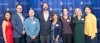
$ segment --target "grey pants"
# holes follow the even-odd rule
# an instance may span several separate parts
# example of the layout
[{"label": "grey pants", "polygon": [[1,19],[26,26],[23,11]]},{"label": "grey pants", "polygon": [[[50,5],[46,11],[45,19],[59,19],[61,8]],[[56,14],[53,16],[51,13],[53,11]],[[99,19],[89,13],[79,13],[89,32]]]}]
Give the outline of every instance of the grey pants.
[{"label": "grey pants", "polygon": [[40,35],[40,39],[41,43],[50,43],[50,35],[45,35],[47,36]]}]

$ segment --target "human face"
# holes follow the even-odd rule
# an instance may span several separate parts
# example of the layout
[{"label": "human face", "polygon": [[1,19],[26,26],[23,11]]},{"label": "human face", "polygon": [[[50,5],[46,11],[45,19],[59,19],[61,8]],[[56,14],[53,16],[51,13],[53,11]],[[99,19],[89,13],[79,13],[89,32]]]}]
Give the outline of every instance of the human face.
[{"label": "human face", "polygon": [[54,14],[53,17],[54,20],[57,20],[58,18],[57,14]]},{"label": "human face", "polygon": [[17,12],[20,13],[22,12],[22,6],[20,5],[19,4],[16,8]]},{"label": "human face", "polygon": [[35,13],[34,14],[34,10],[30,9],[32,10],[29,10],[29,16],[32,17],[33,17]]},{"label": "human face", "polygon": [[66,15],[68,14],[68,10],[67,9],[63,9],[63,14]]},{"label": "human face", "polygon": [[7,12],[5,15],[6,20],[10,20],[11,16],[10,13]]},{"label": "human face", "polygon": [[75,15],[77,16],[81,16],[81,10],[78,8],[76,8],[75,11]]},{"label": "human face", "polygon": [[49,4],[45,3],[43,5],[43,10],[46,11],[48,10],[48,5]]},{"label": "human face", "polygon": [[85,9],[85,13],[87,14],[91,13],[91,9],[87,7]]}]

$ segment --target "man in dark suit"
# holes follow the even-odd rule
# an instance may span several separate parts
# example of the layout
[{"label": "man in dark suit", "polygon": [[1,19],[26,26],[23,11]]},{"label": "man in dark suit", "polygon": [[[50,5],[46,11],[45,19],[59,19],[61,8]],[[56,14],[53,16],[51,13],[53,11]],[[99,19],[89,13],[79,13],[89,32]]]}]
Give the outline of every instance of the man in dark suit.
[{"label": "man in dark suit", "polygon": [[52,13],[49,11],[48,10],[48,3],[44,2],[42,6],[43,7],[43,11],[38,13],[38,17],[40,24],[40,39],[41,43],[50,43],[50,36],[51,30],[50,32],[51,28],[50,30],[51,25],[50,27],[51,21],[51,17]]},{"label": "man in dark suit", "polygon": [[16,4],[16,12],[17,10],[16,14],[12,15],[11,22],[12,22],[13,30],[14,42],[15,43],[25,43],[25,31],[23,27],[24,17],[22,14],[22,5],[18,4],[17,6]]}]

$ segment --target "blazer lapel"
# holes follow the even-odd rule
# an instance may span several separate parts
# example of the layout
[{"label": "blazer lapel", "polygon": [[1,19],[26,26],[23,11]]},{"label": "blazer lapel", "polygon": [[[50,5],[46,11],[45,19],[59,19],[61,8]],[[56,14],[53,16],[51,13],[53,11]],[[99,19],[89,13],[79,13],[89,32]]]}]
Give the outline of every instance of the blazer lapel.
[{"label": "blazer lapel", "polygon": [[22,23],[21,19],[18,14],[15,14],[19,17],[17,17],[20,21]]},{"label": "blazer lapel", "polygon": [[47,20],[47,23],[51,18],[50,12],[49,11],[49,16]]},{"label": "blazer lapel", "polygon": [[41,15],[42,13],[42,17],[41,18],[46,22],[44,17],[44,13],[42,11]]}]

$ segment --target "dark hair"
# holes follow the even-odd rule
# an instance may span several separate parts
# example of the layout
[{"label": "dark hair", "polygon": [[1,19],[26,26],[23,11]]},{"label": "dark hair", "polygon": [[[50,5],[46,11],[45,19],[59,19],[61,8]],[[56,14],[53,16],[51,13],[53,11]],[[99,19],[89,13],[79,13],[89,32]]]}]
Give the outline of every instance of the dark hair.
[{"label": "dark hair", "polygon": [[[3,20],[4,20],[8,21],[7,20],[5,16],[7,12],[8,13],[11,15],[9,16],[13,16],[12,15],[10,11],[5,11],[3,16]],[[11,21],[11,17],[10,18]]]},{"label": "dark hair", "polygon": [[85,10],[85,8],[89,8],[92,12],[92,7],[91,6],[87,6],[83,9]]},{"label": "dark hair", "polygon": [[63,8],[62,11],[65,9],[67,9],[68,12],[68,8]]},{"label": "dark hair", "polygon": [[43,8],[43,4],[47,4],[49,6],[47,2],[43,2],[42,6]]},{"label": "dark hair", "polygon": [[17,6],[23,6],[21,4],[17,4],[16,7],[17,9]]},{"label": "dark hair", "polygon": [[58,20],[59,20],[58,13],[56,13],[56,12],[52,14],[52,21],[54,21],[54,20],[53,16],[56,15]]}]

